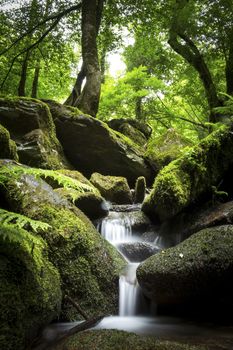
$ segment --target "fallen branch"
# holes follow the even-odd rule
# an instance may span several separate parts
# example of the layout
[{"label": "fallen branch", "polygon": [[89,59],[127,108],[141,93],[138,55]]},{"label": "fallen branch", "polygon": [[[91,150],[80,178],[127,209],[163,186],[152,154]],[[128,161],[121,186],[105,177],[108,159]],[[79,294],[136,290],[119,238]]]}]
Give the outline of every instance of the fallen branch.
[{"label": "fallen branch", "polygon": [[64,299],[71,303],[76,309],[84,318],[86,320],[88,319],[88,315],[85,312],[80,306],[80,305],[67,295],[65,295]]},{"label": "fallen branch", "polygon": [[63,334],[59,335],[56,339],[49,342],[48,341],[46,342],[38,343],[35,346],[31,347],[31,349],[36,350],[53,350],[55,346],[69,337],[77,333],[88,329],[93,327],[99,323],[105,316],[99,316],[92,318],[81,323],[73,327],[67,331]]}]

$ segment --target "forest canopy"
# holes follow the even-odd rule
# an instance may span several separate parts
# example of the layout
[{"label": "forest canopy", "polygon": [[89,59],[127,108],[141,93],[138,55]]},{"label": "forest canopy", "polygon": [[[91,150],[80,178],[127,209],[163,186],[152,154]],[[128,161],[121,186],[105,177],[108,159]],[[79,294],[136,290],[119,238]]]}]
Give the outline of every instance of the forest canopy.
[{"label": "forest canopy", "polygon": [[[121,1],[103,0],[94,1],[33,0],[7,1],[1,1],[0,58],[1,94],[25,96],[42,99],[52,99],[79,108],[84,112],[105,121],[115,118],[128,118],[150,123],[157,135],[173,128],[193,140],[204,137],[209,130],[210,123],[223,122],[226,116],[232,114],[233,76],[233,4],[231,0],[179,0],[137,1],[125,0]],[[114,53],[121,55],[121,59],[125,64],[126,69],[113,77],[110,72],[111,58]],[[131,39],[129,44],[124,38],[125,34]]]}]

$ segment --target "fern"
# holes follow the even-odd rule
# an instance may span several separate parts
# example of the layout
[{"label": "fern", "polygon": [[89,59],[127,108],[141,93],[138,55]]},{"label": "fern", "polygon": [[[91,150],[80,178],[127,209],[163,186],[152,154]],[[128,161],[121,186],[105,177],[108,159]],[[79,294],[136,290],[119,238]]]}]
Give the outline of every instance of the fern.
[{"label": "fern", "polygon": [[50,225],[44,222],[31,219],[29,217],[16,213],[7,211],[3,209],[0,209],[0,223],[4,225],[17,227],[21,229],[21,228],[26,229],[30,229],[36,232],[40,230],[44,231],[51,227]]},{"label": "fern", "polygon": [[86,184],[85,184],[80,181],[76,179],[74,179],[61,173],[57,172],[53,170],[49,170],[37,168],[21,167],[16,166],[13,166],[9,167],[2,167],[2,170],[0,170],[0,183],[4,184],[7,180],[7,175],[10,172],[11,177],[15,175],[28,174],[33,175],[38,178],[46,179],[49,178],[57,182],[61,187],[74,189],[80,192],[80,193],[91,192],[98,194],[99,194],[97,189],[93,186]]}]

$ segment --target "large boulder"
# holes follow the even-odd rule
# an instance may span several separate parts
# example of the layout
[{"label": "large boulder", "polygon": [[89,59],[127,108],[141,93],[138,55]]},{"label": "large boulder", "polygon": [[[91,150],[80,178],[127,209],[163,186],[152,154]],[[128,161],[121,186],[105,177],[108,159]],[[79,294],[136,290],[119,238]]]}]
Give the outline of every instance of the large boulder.
[{"label": "large boulder", "polygon": [[123,134],[128,137],[134,142],[140,146],[145,147],[150,136],[151,136],[152,130],[150,126],[149,125],[136,120],[137,119],[125,119],[119,118],[121,119],[113,119],[108,122],[108,125],[113,129]]},{"label": "large boulder", "polygon": [[64,156],[62,148],[56,136],[54,124],[48,106],[44,103],[35,99],[14,97],[8,97],[4,98],[0,98],[0,122],[10,133],[12,138],[16,143],[20,162],[32,166],[50,169],[57,169],[66,167],[68,164]]},{"label": "large boulder", "polygon": [[48,261],[47,252],[47,245],[40,237],[36,237],[22,229],[12,227],[12,225],[1,225],[0,226],[0,301],[1,305],[0,320],[0,348],[8,350],[16,349],[21,350],[28,348],[29,344],[38,333],[41,328],[46,326],[53,320],[58,318],[60,312],[61,300],[60,278],[57,269]]},{"label": "large boulder", "polygon": [[216,308],[223,303],[229,310],[233,308],[232,296],[233,288],[232,282],[233,270],[233,226],[229,225],[225,225],[200,231],[176,246],[161,252],[149,258],[138,267],[137,276],[140,285],[147,296],[158,304],[182,304],[199,303],[200,305],[212,303],[212,307]]},{"label": "large boulder", "polygon": [[130,184],[134,184],[138,176],[143,176],[151,182],[152,175],[151,168],[144,162],[142,151],[137,147],[125,136],[112,130],[103,122],[84,114],[77,109],[59,104],[51,101],[47,101],[49,106],[56,126],[57,136],[61,143],[68,159],[76,169],[82,172],[85,176],[89,177],[94,172],[98,172],[105,175],[122,176],[126,177]]},{"label": "large boulder", "polygon": [[110,176],[105,176],[101,174],[97,173],[93,173],[90,179],[90,181],[100,192],[103,197],[107,200],[113,203],[118,204],[128,204],[132,203],[132,197],[129,186],[127,182],[126,178],[122,177]]},{"label": "large boulder", "polygon": [[160,171],[154,182],[153,188],[150,194],[143,203],[142,210],[146,213],[159,220],[164,221],[174,216],[200,198],[200,196],[211,190],[212,186],[216,186],[233,162],[232,151],[233,153],[233,134],[227,126],[223,125],[213,132],[198,144],[186,152],[179,158],[171,163]]},{"label": "large boulder", "polygon": [[6,158],[11,159],[18,160],[18,157],[16,149],[16,145],[14,141],[10,139],[10,135],[8,131],[0,124],[0,158]]},{"label": "large boulder", "polygon": [[[5,183],[1,190],[10,209],[36,220],[40,220],[51,225],[48,229],[39,233],[48,244],[49,250],[49,259],[56,267],[61,274],[63,296],[68,295],[82,307],[89,316],[99,314],[108,313],[116,313],[118,306],[118,281],[120,269],[124,266],[125,263],[119,253],[108,242],[103,239],[86,216],[77,208],[69,203],[65,198],[60,196],[45,182],[32,174],[32,169],[8,164],[1,168],[1,177],[5,179]],[[77,310],[69,302],[64,302],[62,308],[62,317],[69,320],[73,320],[78,318]]]},{"label": "large boulder", "polygon": [[172,161],[176,159],[182,155],[186,147],[190,147],[194,145],[189,139],[177,132],[174,128],[171,128],[166,130],[164,134],[157,136],[151,137],[148,143],[146,152],[145,154],[149,162],[153,168],[157,171],[161,169]]}]

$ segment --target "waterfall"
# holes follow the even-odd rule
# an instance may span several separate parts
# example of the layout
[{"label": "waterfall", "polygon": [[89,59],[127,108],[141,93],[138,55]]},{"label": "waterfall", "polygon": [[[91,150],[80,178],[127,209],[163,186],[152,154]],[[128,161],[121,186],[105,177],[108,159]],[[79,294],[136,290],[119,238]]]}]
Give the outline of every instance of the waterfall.
[{"label": "waterfall", "polygon": [[[136,277],[136,270],[140,263],[135,263],[129,261],[129,262],[119,279],[119,316],[133,316],[144,311],[148,308],[146,304],[147,304],[139,286]],[[102,236],[117,248],[119,243],[131,242],[135,242],[135,239],[132,234],[132,223],[127,214],[127,212],[110,212],[109,216],[102,221],[98,228]],[[127,261],[129,260],[124,256]]]}]

